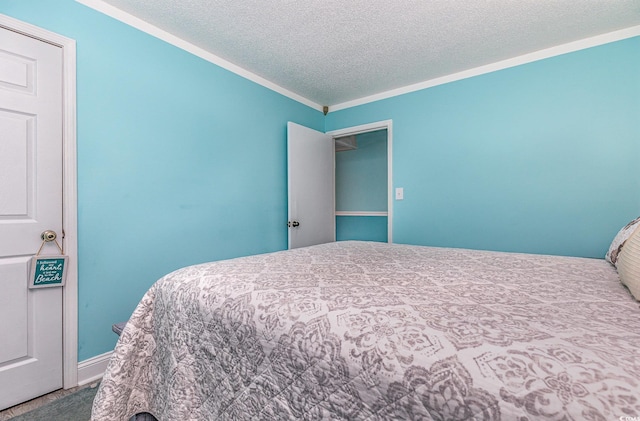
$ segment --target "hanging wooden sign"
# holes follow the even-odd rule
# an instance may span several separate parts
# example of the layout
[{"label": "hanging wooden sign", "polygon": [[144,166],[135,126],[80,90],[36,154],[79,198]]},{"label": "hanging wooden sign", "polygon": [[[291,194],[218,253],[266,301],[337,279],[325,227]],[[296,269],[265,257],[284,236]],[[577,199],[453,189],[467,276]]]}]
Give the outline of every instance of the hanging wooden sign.
[{"label": "hanging wooden sign", "polygon": [[37,255],[32,258],[31,276],[29,288],[33,289],[34,288],[57,287],[64,286],[66,276],[68,256],[62,255],[43,256]]}]

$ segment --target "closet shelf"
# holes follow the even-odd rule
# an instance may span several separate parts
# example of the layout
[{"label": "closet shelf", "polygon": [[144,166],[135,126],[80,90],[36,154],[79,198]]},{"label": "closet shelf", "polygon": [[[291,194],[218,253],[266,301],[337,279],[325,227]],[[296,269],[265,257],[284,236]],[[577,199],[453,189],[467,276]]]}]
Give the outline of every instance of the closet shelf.
[{"label": "closet shelf", "polygon": [[388,212],[386,211],[335,211],[335,216],[375,216],[384,217],[388,216]]}]

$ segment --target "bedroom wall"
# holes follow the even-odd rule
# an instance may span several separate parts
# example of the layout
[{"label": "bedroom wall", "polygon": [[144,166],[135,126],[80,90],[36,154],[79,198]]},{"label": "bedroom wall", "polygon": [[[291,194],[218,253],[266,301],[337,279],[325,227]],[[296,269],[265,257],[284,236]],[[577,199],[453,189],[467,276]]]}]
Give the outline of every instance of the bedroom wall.
[{"label": "bedroom wall", "polygon": [[635,37],[351,108],[329,113],[326,119],[326,131],[393,118],[393,179],[395,187],[404,187],[404,200],[394,202],[394,242],[416,244],[593,257],[602,258],[618,229],[640,213],[640,172],[637,165],[640,152],[640,37]]},{"label": "bedroom wall", "polygon": [[79,361],[113,350],[117,337],[110,330],[111,323],[126,320],[144,293],[155,280],[170,271],[186,265],[207,261],[284,249],[287,245],[286,214],[286,122],[290,120],[321,131],[325,120],[322,113],[287,98],[70,0],[1,0],[0,12],[77,40],[77,70],[79,261]]}]

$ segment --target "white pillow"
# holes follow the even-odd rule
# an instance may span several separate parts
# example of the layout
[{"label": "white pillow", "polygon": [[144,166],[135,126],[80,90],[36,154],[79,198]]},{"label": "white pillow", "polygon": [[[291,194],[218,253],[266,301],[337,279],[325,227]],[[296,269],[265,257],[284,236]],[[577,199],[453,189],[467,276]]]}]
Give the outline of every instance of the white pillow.
[{"label": "white pillow", "polygon": [[618,232],[611,244],[605,256],[605,260],[617,267],[617,260],[624,245],[627,240],[632,234],[636,228],[636,227],[640,225],[640,216],[629,223]]},{"label": "white pillow", "polygon": [[623,284],[627,286],[633,296],[640,301],[640,227],[636,227],[635,231],[631,235],[627,240],[618,257],[617,262],[617,267],[620,278]]}]

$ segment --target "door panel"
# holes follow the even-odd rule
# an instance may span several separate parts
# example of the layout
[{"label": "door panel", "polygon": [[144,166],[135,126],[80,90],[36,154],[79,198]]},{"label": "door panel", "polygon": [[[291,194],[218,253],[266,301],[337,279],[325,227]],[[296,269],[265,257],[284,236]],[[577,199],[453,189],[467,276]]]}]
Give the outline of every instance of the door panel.
[{"label": "door panel", "polygon": [[0,133],[4,133],[1,145],[2,160],[4,164],[0,168],[0,214],[5,218],[11,216],[15,218],[24,217],[29,217],[29,209],[32,204],[33,192],[33,180],[29,179],[29,163],[33,161],[33,130],[34,116],[0,110]]},{"label": "door panel", "polygon": [[0,320],[11,320],[13,323],[0,323],[0,338],[12,338],[9,340],[4,340],[0,350],[0,361],[9,361],[18,359],[27,354],[28,336],[27,338],[28,326],[28,318],[26,313],[23,309],[27,308],[28,291],[25,287],[22,281],[24,274],[28,269],[28,263],[30,259],[27,257],[20,257],[16,258],[7,258],[0,262],[0,278],[2,281],[2,294],[0,294]]},{"label": "door panel", "polygon": [[334,144],[332,139],[329,135],[289,122],[288,129],[288,213],[289,223],[298,222],[299,226],[289,226],[289,249],[335,241],[335,228],[334,157]]},{"label": "door panel", "polygon": [[[53,230],[62,235],[62,48],[1,28],[0,29],[0,290],[0,402],[0,409],[17,404],[62,387],[62,288],[28,290],[28,281],[31,257],[37,252],[42,242],[40,235],[43,230]],[[59,253],[55,244],[46,244],[41,254]]]},{"label": "door panel", "polygon": [[7,90],[12,90],[23,93],[35,94],[35,65],[36,61],[30,58],[20,55],[8,50],[2,50],[0,53],[0,86]]}]

